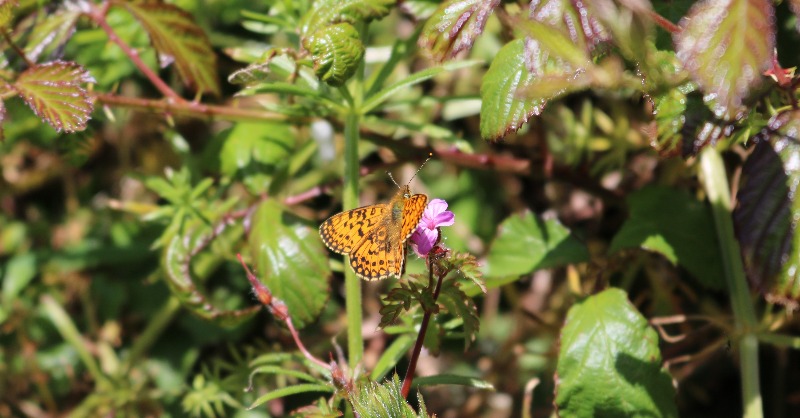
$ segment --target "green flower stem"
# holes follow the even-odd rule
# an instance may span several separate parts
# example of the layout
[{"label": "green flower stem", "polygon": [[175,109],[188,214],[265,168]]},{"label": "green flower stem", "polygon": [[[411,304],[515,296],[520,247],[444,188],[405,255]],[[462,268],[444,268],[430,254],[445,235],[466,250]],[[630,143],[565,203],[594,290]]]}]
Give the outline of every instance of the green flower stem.
[{"label": "green flower stem", "polygon": [[[344,176],[343,205],[345,210],[352,209],[359,206],[359,191],[358,187],[360,163],[358,149],[360,137],[359,133],[362,116],[360,108],[363,102],[363,88],[364,66],[363,61],[349,85],[351,98],[349,102],[351,106],[350,110],[345,116],[344,135],[345,139],[344,154]],[[362,283],[349,266],[349,259],[345,256],[345,295],[348,335],[348,355],[350,368],[354,370],[363,357],[362,313]]]},{"label": "green flower stem", "polygon": [[739,246],[734,234],[731,212],[731,197],[725,167],[717,150],[707,147],[700,155],[700,167],[704,180],[704,186],[710,202],[718,239],[726,281],[730,295],[737,333],[741,338],[739,346],[744,418],[763,417],[763,411],[759,380],[758,345],[756,330],[758,325],[748,286],[746,280]]},{"label": "green flower stem", "polygon": [[59,303],[50,295],[46,295],[41,298],[41,305],[45,313],[49,318],[59,333],[75,350],[89,373],[95,382],[99,387],[110,387],[111,383],[108,378],[102,371],[84,342],[79,330],[71,319],[69,315]]},{"label": "green flower stem", "polygon": [[134,342],[130,350],[122,368],[123,372],[127,372],[132,366],[137,363],[144,353],[153,345],[164,330],[172,321],[181,307],[180,301],[174,296],[169,298],[167,302],[148,324],[140,336]]}]

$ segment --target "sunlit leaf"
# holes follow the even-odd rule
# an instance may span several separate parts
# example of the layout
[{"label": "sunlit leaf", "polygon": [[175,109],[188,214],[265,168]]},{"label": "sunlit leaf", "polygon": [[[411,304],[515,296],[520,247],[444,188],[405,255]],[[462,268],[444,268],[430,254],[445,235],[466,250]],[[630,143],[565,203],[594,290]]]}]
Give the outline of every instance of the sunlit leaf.
[{"label": "sunlit leaf", "polygon": [[536,270],[587,261],[589,257],[588,248],[571,234],[569,230],[556,220],[543,220],[531,213],[527,212],[521,215],[513,215],[505,220],[500,226],[498,234],[491,247],[486,261],[485,276],[493,278],[499,278],[507,276],[517,276],[530,273]]},{"label": "sunlit leaf", "polygon": [[540,114],[548,101],[572,91],[583,89],[588,85],[589,80],[586,73],[568,65],[563,61],[557,60],[552,51],[544,50],[541,43],[533,39],[515,39],[507,44],[499,51],[485,75],[481,87],[481,111],[480,126],[481,136],[485,139],[494,140],[516,131],[532,116]]},{"label": "sunlit leaf", "polygon": [[185,11],[174,5],[158,2],[143,3],[122,1],[115,1],[114,4],[124,7],[139,20],[147,32],[153,45],[158,52],[160,64],[164,67],[174,62],[181,77],[187,85],[200,92],[218,95],[220,90],[217,72],[216,56],[205,33],[194,21],[193,17]]},{"label": "sunlit leaf", "polygon": [[359,37],[358,31],[349,23],[340,23],[332,25],[326,25],[303,39],[303,47],[310,52],[315,72],[320,79],[333,86],[340,86],[352,76],[360,64],[365,48]]},{"label": "sunlit leaf", "polygon": [[276,297],[285,302],[295,326],[301,328],[315,320],[328,300],[329,294],[329,281],[331,273],[325,248],[319,238],[318,231],[294,215],[278,202],[273,199],[268,199],[262,203],[253,215],[251,233],[249,238],[250,248],[256,268],[255,274],[269,289]]},{"label": "sunlit leaf", "polygon": [[560,347],[557,369],[555,404],[559,416],[582,417],[611,417],[632,416],[677,417],[674,389],[669,375],[662,366],[657,334],[648,324],[646,319],[630,304],[625,293],[618,289],[609,289],[575,304],[569,311],[561,332]]},{"label": "sunlit leaf", "polygon": [[594,16],[591,9],[586,7],[591,3],[575,2],[568,0],[544,0],[530,2],[529,16],[532,21],[548,26],[569,37],[574,45],[585,52],[591,52],[600,44],[610,39],[608,32]]},{"label": "sunlit leaf", "polygon": [[800,295],[800,237],[797,230],[797,220],[800,216],[800,203],[796,191],[800,183],[800,167],[796,164],[800,157],[800,135],[800,111],[787,111],[774,116],[768,126],[769,140],[760,141],[743,166],[741,182],[737,196],[737,206],[734,212],[735,229],[741,246],[746,272],[752,286],[767,296],[770,300],[797,308]]},{"label": "sunlit leaf", "polygon": [[95,81],[82,66],[72,62],[57,61],[31,67],[20,74],[14,85],[19,94],[40,118],[52,126],[58,131],[70,132],[81,131],[85,128],[93,110],[93,103],[87,92],[81,84]]},{"label": "sunlit leaf", "polygon": [[4,30],[13,17],[14,7],[18,6],[18,0],[0,0],[0,28],[3,28]]},{"label": "sunlit leaf", "polygon": [[318,0],[313,2],[312,9],[304,15],[301,25],[301,32],[304,36],[316,31],[332,23],[340,23],[344,22],[353,24],[359,22],[366,22],[384,17],[389,13],[396,3],[396,0]]},{"label": "sunlit leaf", "polygon": [[437,10],[425,23],[418,41],[418,45],[431,56],[434,61],[441,62],[454,57],[460,52],[469,49],[477,37],[482,33],[487,20],[495,8],[501,1],[497,0],[447,0],[441,4]]},{"label": "sunlit leaf", "polygon": [[289,156],[294,149],[295,141],[294,135],[286,124],[275,122],[262,122],[258,123],[240,122],[230,129],[219,133],[225,139],[219,154],[220,168],[223,175],[241,179],[250,192],[257,195],[266,192],[281,167],[285,167]]},{"label": "sunlit leaf", "polygon": [[383,384],[370,381],[361,380],[359,385],[349,395],[349,400],[358,416],[376,418],[419,418],[414,410],[406,401],[401,392],[401,383],[396,373],[391,381],[387,381]]},{"label": "sunlit leaf", "polygon": [[68,41],[75,30],[75,26],[82,12],[68,2],[64,6],[53,13],[42,13],[35,16],[37,22],[32,26],[32,30],[24,49],[25,53],[29,60],[36,61],[48,51],[58,48],[63,45]]},{"label": "sunlit leaf", "polygon": [[629,218],[611,242],[609,253],[613,253],[625,248],[640,248],[662,254],[671,262],[685,267],[702,283],[711,288],[720,289],[724,284],[724,272],[720,263],[709,261],[721,259],[713,221],[710,209],[701,202],[682,191],[667,188],[647,187],[628,196]]},{"label": "sunlit leaf", "polygon": [[704,98],[711,106],[717,117],[732,120],[741,118],[745,112],[743,101],[753,87],[761,81],[763,71],[769,68],[775,44],[774,13],[771,3],[767,0],[741,0],[719,1],[705,0],[695,4],[680,23],[681,30],[674,37],[678,57],[705,94]]}]

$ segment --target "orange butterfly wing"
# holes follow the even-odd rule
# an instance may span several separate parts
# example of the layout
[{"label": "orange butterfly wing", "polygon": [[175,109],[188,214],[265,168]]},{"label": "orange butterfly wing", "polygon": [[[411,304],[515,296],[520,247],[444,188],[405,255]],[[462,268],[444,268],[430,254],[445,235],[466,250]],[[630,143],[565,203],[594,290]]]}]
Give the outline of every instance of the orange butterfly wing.
[{"label": "orange butterfly wing", "polygon": [[320,236],[327,247],[333,251],[340,254],[349,254],[357,244],[359,244],[381,221],[389,212],[389,207],[386,203],[376,205],[366,206],[335,214],[322,223],[319,229]]}]

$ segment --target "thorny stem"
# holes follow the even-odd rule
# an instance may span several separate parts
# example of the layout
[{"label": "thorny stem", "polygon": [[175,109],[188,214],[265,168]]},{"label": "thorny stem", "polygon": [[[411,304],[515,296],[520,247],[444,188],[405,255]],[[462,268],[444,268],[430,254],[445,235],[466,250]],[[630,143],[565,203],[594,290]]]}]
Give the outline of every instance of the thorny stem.
[{"label": "thorny stem", "polygon": [[90,10],[87,16],[105,31],[110,40],[119,46],[137,67],[164,96],[176,102],[186,101],[174,91],[152,70],[143,62],[138,52],[122,40],[108,23],[105,16],[108,4],[97,6],[90,3]]},{"label": "thorny stem", "polygon": [[297,331],[293,325],[289,311],[285,304],[281,301],[273,296],[269,289],[262,283],[257,278],[251,271],[241,256],[241,254],[237,254],[237,258],[240,262],[244,269],[250,282],[256,296],[263,305],[267,307],[272,314],[279,320],[284,321],[296,345],[303,355],[310,361],[327,370],[331,370],[331,365],[313,356],[306,348],[302,342]]},{"label": "thorny stem", "polygon": [[[423,317],[418,336],[414,346],[407,371],[402,385],[401,392],[404,399],[407,399],[412,384],[417,362],[419,358],[430,319],[432,315],[432,311],[425,310]],[[449,272],[443,272],[439,276],[434,292],[433,299],[435,304],[439,295],[444,276]],[[433,257],[428,255],[429,284],[433,282]]]}]

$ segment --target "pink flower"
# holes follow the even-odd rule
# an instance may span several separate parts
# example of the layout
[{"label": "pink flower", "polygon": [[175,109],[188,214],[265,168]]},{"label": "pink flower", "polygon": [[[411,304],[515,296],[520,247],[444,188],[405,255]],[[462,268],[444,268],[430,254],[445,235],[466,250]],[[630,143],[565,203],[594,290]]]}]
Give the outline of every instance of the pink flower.
[{"label": "pink flower", "polygon": [[424,258],[436,244],[439,239],[439,227],[444,226],[450,226],[454,224],[454,214],[447,210],[448,205],[447,202],[441,199],[433,199],[427,206],[424,211],[418,227],[411,236],[412,247],[417,255]]}]

